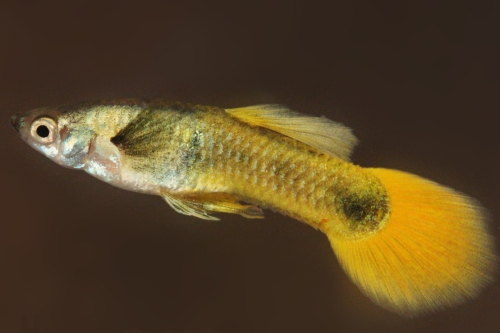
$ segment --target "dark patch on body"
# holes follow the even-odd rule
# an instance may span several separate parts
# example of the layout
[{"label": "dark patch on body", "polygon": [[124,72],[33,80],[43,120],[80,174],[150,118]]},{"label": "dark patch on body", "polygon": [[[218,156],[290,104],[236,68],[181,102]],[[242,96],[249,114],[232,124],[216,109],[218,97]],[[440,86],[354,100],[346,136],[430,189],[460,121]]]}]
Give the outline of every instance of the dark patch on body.
[{"label": "dark patch on body", "polygon": [[[203,123],[202,119],[207,112],[214,111],[223,113],[223,110],[213,107],[208,107],[176,102],[152,101],[148,108],[144,110],[114,137],[110,141],[124,151],[127,155],[136,156],[146,156],[151,153],[151,149],[160,148],[166,145],[170,145],[173,138],[174,127],[183,120],[190,119],[186,124],[190,127],[198,125]],[[198,140],[199,136],[193,140]],[[196,144],[196,142],[191,143]]]},{"label": "dark patch on body", "polygon": [[192,135],[187,148],[183,150],[181,157],[181,162],[184,167],[188,168],[192,166],[196,162],[200,160],[201,156],[200,151],[202,147],[203,143],[203,133],[197,130],[195,130]]},{"label": "dark patch on body", "polygon": [[[145,109],[138,114],[133,120],[111,139],[111,142],[117,146],[124,155],[133,158],[133,162],[132,167],[136,170],[143,173],[149,173],[156,176],[164,176],[166,168],[172,164],[165,162],[175,157],[175,150],[172,150],[172,145],[176,144],[172,142],[175,130],[175,126],[182,117],[180,114],[171,112],[167,109]],[[170,167],[169,172],[174,172]]]},{"label": "dark patch on body", "polygon": [[[151,173],[158,177],[165,177],[166,174],[171,175],[181,172],[185,173],[202,158],[200,152],[204,145],[206,126],[204,119],[208,113],[221,109],[204,107],[199,110],[195,105],[176,103],[158,103],[140,112],[133,120],[111,139],[112,143],[116,145],[124,155],[132,158],[133,162],[132,166],[135,170]],[[187,132],[191,135],[186,138]]]},{"label": "dark patch on body", "polygon": [[164,147],[170,143],[169,139],[174,131],[173,127],[176,123],[181,118],[180,114],[169,112],[166,110],[156,110],[148,109],[143,111],[114,137],[110,140],[127,155],[137,157],[149,157],[154,156],[157,151],[162,151]]}]

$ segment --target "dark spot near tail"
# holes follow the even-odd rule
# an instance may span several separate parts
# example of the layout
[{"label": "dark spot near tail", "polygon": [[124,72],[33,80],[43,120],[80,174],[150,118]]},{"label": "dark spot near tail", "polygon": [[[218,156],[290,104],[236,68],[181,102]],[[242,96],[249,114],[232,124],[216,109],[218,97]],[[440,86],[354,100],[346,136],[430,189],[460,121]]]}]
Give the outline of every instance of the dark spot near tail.
[{"label": "dark spot near tail", "polygon": [[340,200],[340,207],[347,219],[349,229],[355,231],[372,231],[378,229],[381,222],[388,213],[388,207],[387,198],[385,195],[381,196],[369,195],[363,196],[355,194],[350,194],[342,197]]},{"label": "dark spot near tail", "polygon": [[356,221],[360,221],[364,219],[368,215],[370,208],[371,204],[372,203],[366,200],[362,200],[354,196],[350,196],[342,201],[344,212],[347,218]]}]

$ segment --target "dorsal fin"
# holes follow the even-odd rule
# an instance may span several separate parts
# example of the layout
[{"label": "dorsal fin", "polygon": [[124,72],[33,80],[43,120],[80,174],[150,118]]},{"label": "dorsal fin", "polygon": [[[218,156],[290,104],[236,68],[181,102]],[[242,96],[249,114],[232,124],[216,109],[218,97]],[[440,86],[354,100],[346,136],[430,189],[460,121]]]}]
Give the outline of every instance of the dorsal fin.
[{"label": "dorsal fin", "polygon": [[242,121],[252,125],[266,128],[287,136],[304,143],[322,152],[344,160],[348,160],[353,148],[358,141],[349,128],[339,123],[334,122],[324,117],[314,117],[308,116],[292,111],[281,105],[256,105],[242,108],[226,109],[228,113]]}]

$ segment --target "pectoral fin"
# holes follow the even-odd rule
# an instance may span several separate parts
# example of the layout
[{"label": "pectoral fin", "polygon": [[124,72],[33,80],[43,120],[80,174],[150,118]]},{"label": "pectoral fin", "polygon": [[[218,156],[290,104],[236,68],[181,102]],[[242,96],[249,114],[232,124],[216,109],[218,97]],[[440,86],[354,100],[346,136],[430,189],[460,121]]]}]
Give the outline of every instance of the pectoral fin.
[{"label": "pectoral fin", "polygon": [[238,199],[236,197],[223,193],[210,193],[196,194],[190,193],[181,195],[177,194],[173,195],[169,193],[163,193],[162,196],[167,203],[177,212],[183,214],[197,217],[202,219],[211,220],[218,220],[220,219],[209,214],[219,212],[237,214],[247,218],[263,218],[263,212],[258,206],[240,204]]}]

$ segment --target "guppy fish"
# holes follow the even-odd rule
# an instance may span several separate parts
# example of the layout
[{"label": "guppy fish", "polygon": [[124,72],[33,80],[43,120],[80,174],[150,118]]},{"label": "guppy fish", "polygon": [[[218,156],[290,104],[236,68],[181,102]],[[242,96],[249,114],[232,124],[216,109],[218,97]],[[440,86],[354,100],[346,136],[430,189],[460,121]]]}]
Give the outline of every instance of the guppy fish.
[{"label": "guppy fish", "polygon": [[62,166],[83,170],[95,177],[120,188],[160,196],[177,212],[209,220],[217,220],[213,213],[234,213],[249,218],[263,218],[262,208],[268,208],[308,224],[326,234],[342,266],[354,283],[374,302],[401,315],[411,316],[455,305],[475,296],[492,278],[498,264],[493,239],[487,231],[485,213],[474,200],[441,185],[408,173],[387,169],[359,167],[349,162],[349,155],[357,140],[348,128],[325,118],[306,116],[276,105],[261,105],[231,109],[159,101],[122,100],[72,106],[38,109],[11,117],[12,125],[29,145]]}]

